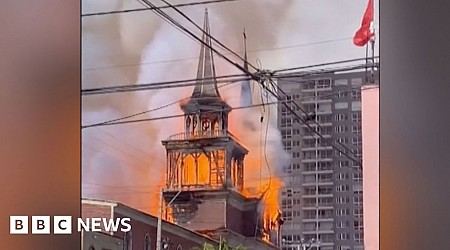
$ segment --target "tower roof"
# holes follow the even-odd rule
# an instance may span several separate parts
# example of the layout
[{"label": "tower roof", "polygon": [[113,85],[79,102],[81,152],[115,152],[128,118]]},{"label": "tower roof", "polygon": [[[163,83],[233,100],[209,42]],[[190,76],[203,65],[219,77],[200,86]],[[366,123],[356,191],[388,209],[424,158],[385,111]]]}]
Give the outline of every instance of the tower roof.
[{"label": "tower roof", "polygon": [[220,97],[217,86],[216,76],[214,63],[213,56],[213,52],[211,48],[212,44],[210,34],[210,29],[207,9],[205,9],[204,25],[203,30],[202,41],[198,66],[197,76],[197,80],[192,96],[193,98],[212,97]]}]

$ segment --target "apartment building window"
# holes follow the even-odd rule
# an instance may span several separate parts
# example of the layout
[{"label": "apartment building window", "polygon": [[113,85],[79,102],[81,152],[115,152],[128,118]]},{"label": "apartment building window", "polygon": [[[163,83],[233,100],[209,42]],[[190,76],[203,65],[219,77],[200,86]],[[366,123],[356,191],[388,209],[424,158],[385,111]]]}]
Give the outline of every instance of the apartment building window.
[{"label": "apartment building window", "polygon": [[330,187],[319,187],[318,192],[321,196],[322,195],[332,194],[332,188]]},{"label": "apartment building window", "polygon": [[321,182],[328,182],[332,181],[332,176],[334,175],[330,174],[319,174],[318,176],[318,180]]},{"label": "apartment building window", "polygon": [[362,218],[363,216],[363,208],[355,208],[354,210],[353,208],[353,213],[356,218]]},{"label": "apartment building window", "polygon": [[335,104],[335,108],[336,110],[343,109],[347,109],[348,107],[348,102],[336,102]]},{"label": "apartment building window", "polygon": [[339,204],[346,204],[350,202],[350,198],[349,197],[345,197],[341,196],[336,198],[336,203]]},{"label": "apartment building window", "polygon": [[291,129],[283,129],[282,128],[281,133],[283,139],[287,139],[292,137],[292,133]]},{"label": "apartment building window", "polygon": [[350,210],[348,209],[336,209],[336,215],[339,216],[346,216],[350,215]]},{"label": "apartment building window", "polygon": [[337,79],[335,80],[334,81],[334,85],[337,86],[343,86],[348,85],[348,79]]},{"label": "apartment building window", "polygon": [[292,199],[292,204],[295,205],[301,205],[302,203],[301,204],[301,199]]},{"label": "apartment building window", "polygon": [[290,118],[281,118],[280,128],[281,127],[291,127],[292,125],[292,118],[288,117]]},{"label": "apartment building window", "polygon": [[332,166],[331,162],[319,162],[319,170],[322,171],[332,170]]},{"label": "apartment building window", "polygon": [[361,113],[357,112],[358,113],[353,113],[352,116],[352,122],[357,122],[357,123],[361,122]]},{"label": "apartment building window", "polygon": [[335,132],[338,133],[344,133],[348,131],[348,130],[347,126],[336,126],[335,128]]},{"label": "apartment building window", "polygon": [[340,233],[338,234],[337,235],[337,240],[349,240],[350,238],[350,237],[349,233]]},{"label": "apartment building window", "polygon": [[354,149],[352,150],[353,154],[354,154],[358,157],[360,157],[362,154],[362,150],[359,148]]},{"label": "apartment building window", "polygon": [[336,180],[345,180],[349,179],[350,175],[349,177],[349,173],[340,173],[336,174]]},{"label": "apartment building window", "polygon": [[329,206],[333,205],[333,198],[319,198],[319,205],[324,206]]},{"label": "apartment building window", "polygon": [[307,172],[314,171],[316,170],[316,166],[315,163],[304,163],[303,166],[304,171]]},{"label": "apartment building window", "polygon": [[305,188],[305,190],[304,190],[306,195],[315,195],[316,193],[316,189],[315,187],[311,187],[309,188]]},{"label": "apartment building window", "polygon": [[315,159],[316,157],[316,152],[314,151],[306,151],[308,152],[303,152],[303,159]]},{"label": "apartment building window", "polygon": [[349,185],[339,185],[337,186],[336,187],[336,191],[339,192],[348,192],[350,189]]},{"label": "apartment building window", "polygon": [[363,180],[363,176],[361,171],[359,171],[354,173],[353,174],[353,180],[359,182]]},{"label": "apartment building window", "polygon": [[349,167],[349,161],[339,161],[338,160],[337,165],[339,168],[345,167]]},{"label": "apartment building window", "polygon": [[291,153],[293,158],[300,158],[301,155],[300,152],[293,152]]},{"label": "apartment building window", "polygon": [[349,221],[337,221],[336,224],[336,228],[348,228],[350,225]]},{"label": "apartment building window", "polygon": [[319,109],[316,111],[321,112],[331,112],[332,108],[331,107],[331,103],[326,103],[322,104],[317,107]]},{"label": "apartment building window", "polygon": [[363,242],[363,238],[364,238],[363,232],[359,232],[354,234],[354,238],[355,242],[356,242],[358,243]]},{"label": "apartment building window", "polygon": [[301,165],[297,163],[293,163],[292,165],[291,163],[291,169],[294,170],[299,170],[301,166]]},{"label": "apartment building window", "polygon": [[282,199],[282,209],[288,209],[292,208],[292,200],[290,199]]},{"label": "apartment building window", "polygon": [[332,120],[332,116],[330,115],[319,115],[317,118],[319,123],[330,123]]},{"label": "apartment building window", "polygon": [[293,134],[296,135],[300,134],[300,130],[298,129],[293,129]]},{"label": "apartment building window", "polygon": [[353,203],[356,205],[362,205],[363,203],[363,197],[362,195],[360,196],[354,196],[353,199]]},{"label": "apartment building window", "polygon": [[329,88],[331,87],[331,83],[330,79],[320,79],[322,80],[318,80],[316,84],[316,86],[318,89],[325,88]]},{"label": "apartment building window", "polygon": [[363,221],[361,220],[355,220],[354,223],[354,230],[357,231],[363,231]]},{"label": "apartment building window", "polygon": [[338,245],[337,250],[351,250],[350,246],[339,246]]},{"label": "apartment building window", "polygon": [[362,78],[354,78],[352,79],[351,80],[351,85],[354,86],[361,86],[362,84]]},{"label": "apartment building window", "polygon": [[343,144],[348,143],[348,138],[346,137],[339,137],[337,138],[336,139],[337,144],[338,143],[342,143]]},{"label": "apartment building window", "polygon": [[348,96],[348,92],[344,91],[340,91],[340,90],[335,93],[335,98],[344,98]]},{"label": "apartment building window", "polygon": [[361,125],[353,125],[352,128],[352,132],[356,134],[361,134]]},{"label": "apartment building window", "polygon": [[358,146],[362,145],[362,138],[359,136],[355,137],[352,138],[352,143],[353,145]]},{"label": "apartment building window", "polygon": [[358,90],[353,90],[351,93],[351,98],[356,100],[360,100],[361,98],[361,92]]},{"label": "apartment building window", "polygon": [[301,181],[301,177],[297,175],[293,176],[290,176],[290,182],[293,183],[300,183]]},{"label": "apartment building window", "polygon": [[347,120],[348,116],[347,118],[347,114],[336,114],[335,116],[335,120],[338,121],[342,121]]},{"label": "apartment building window", "polygon": [[287,221],[293,220],[292,219],[292,211],[283,211],[283,218]]},{"label": "apartment building window", "polygon": [[353,101],[352,104],[352,111],[361,111],[361,101]]}]

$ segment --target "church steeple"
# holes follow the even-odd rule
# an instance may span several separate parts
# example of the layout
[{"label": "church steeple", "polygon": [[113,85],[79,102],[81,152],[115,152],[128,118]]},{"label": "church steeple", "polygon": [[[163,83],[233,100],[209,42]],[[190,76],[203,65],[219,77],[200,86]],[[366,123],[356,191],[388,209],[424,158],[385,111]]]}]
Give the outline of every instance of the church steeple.
[{"label": "church steeple", "polygon": [[193,98],[212,97],[220,97],[217,86],[215,69],[213,56],[213,52],[211,48],[212,44],[210,34],[210,29],[207,9],[205,9],[204,25],[203,28],[204,32],[202,38],[203,43],[201,45],[200,54],[197,73],[197,82],[192,95]]}]

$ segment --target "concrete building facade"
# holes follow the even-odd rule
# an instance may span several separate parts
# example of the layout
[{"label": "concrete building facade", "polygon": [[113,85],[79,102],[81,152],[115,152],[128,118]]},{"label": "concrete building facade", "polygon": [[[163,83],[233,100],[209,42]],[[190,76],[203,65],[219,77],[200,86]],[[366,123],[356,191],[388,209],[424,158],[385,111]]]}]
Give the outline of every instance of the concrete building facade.
[{"label": "concrete building facade", "polygon": [[[282,230],[282,239],[292,244],[284,244],[283,249],[298,249],[293,243],[302,241],[312,249],[331,250],[359,250],[364,249],[363,210],[363,193],[361,164],[362,150],[361,119],[361,87],[366,81],[366,72],[364,70],[357,72],[351,72],[323,74],[299,78],[294,76],[280,78],[278,85],[287,95],[285,100],[294,111],[303,118],[309,118],[306,125],[301,122],[295,122],[296,117],[283,105],[279,105],[278,112],[278,126],[282,134],[284,149],[291,153],[291,164],[285,168],[285,180],[286,185],[281,194],[281,205],[285,221]],[[320,132],[320,136],[310,129]],[[307,116],[300,109],[307,111]],[[332,145],[336,146],[341,152],[335,149]]]}]

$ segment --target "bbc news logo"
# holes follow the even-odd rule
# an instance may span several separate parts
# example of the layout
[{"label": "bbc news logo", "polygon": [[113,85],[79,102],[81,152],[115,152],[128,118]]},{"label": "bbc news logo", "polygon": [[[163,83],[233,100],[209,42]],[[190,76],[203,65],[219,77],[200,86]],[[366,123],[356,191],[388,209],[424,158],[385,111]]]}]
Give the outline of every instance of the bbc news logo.
[{"label": "bbc news logo", "polygon": [[[53,216],[53,223],[51,223],[51,217],[49,216],[10,216],[10,234],[29,234],[31,227],[31,234],[50,234],[51,232],[54,234],[72,234],[72,216]],[[78,232],[85,231],[100,232],[98,231],[119,232],[117,231],[127,232],[131,230],[130,218],[118,218],[114,219],[100,218],[87,218],[83,220],[82,218],[77,218],[76,223]],[[31,217],[31,224],[29,224],[29,218]]]}]

